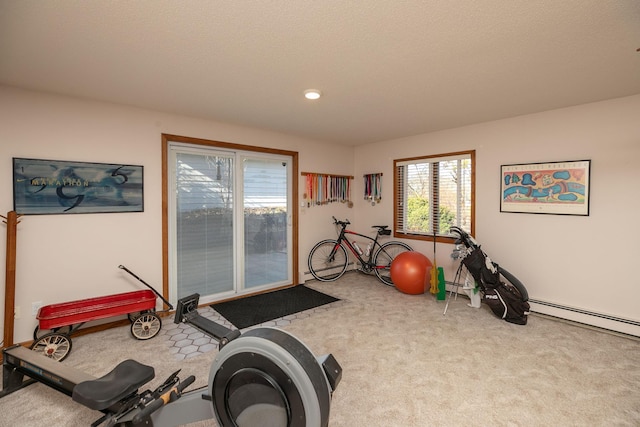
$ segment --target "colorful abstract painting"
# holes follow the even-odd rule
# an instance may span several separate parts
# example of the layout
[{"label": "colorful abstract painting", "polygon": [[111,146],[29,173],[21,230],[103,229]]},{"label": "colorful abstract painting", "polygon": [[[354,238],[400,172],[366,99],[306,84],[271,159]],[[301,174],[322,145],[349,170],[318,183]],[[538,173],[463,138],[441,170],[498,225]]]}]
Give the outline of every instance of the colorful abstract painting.
[{"label": "colorful abstract painting", "polygon": [[590,160],[504,165],[501,166],[501,204],[499,209],[503,212],[538,213],[576,215],[589,215],[589,200]]}]

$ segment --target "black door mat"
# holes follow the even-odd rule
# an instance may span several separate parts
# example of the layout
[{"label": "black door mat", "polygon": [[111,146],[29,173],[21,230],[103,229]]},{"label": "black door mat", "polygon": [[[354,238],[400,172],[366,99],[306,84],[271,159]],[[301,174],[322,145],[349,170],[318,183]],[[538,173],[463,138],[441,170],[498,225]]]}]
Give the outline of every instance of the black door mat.
[{"label": "black door mat", "polygon": [[327,304],[340,300],[338,299],[302,285],[249,297],[210,305],[219,313],[237,328],[242,329]]}]

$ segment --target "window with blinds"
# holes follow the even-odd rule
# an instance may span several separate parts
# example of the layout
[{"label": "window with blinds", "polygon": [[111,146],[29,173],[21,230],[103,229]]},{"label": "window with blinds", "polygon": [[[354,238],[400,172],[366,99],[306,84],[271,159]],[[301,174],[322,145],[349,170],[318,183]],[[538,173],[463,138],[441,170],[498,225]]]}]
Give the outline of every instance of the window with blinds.
[{"label": "window with blinds", "polygon": [[475,151],[462,152],[397,160],[394,161],[394,197],[395,205],[394,218],[395,232],[398,237],[421,239],[431,236],[448,236],[451,225],[456,225],[473,234],[474,198],[474,169]]}]

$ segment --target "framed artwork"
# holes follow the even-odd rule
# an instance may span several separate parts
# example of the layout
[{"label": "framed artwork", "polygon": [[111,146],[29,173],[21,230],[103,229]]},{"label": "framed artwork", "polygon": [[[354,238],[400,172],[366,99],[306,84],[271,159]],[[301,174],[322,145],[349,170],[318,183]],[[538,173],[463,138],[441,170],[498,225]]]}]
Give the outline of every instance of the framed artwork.
[{"label": "framed artwork", "polygon": [[19,158],[13,158],[13,188],[14,210],[19,214],[65,214],[131,212],[140,212],[144,211],[143,200],[143,166],[128,165]]},{"label": "framed artwork", "polygon": [[515,164],[501,165],[501,197],[500,212],[533,213],[589,216],[590,160],[580,160],[578,161],[569,161],[542,163]]}]

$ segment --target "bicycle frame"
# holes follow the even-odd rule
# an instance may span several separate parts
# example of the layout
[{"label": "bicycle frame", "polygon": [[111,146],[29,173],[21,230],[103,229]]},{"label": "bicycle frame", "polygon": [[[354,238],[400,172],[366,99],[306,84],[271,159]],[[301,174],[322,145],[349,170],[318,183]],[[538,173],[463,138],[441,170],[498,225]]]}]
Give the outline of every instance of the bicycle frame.
[{"label": "bicycle frame", "polygon": [[[343,241],[345,245],[362,265],[372,269],[381,268],[386,268],[383,266],[377,266],[372,263],[372,259],[373,255],[376,251],[377,247],[382,247],[378,241],[379,234],[377,232],[375,238],[346,229],[346,224],[341,226],[342,228],[337,240],[339,246]],[[347,234],[364,238],[372,241],[370,250],[366,260],[364,258],[362,254],[360,254],[354,245],[354,243],[347,238]]]}]

